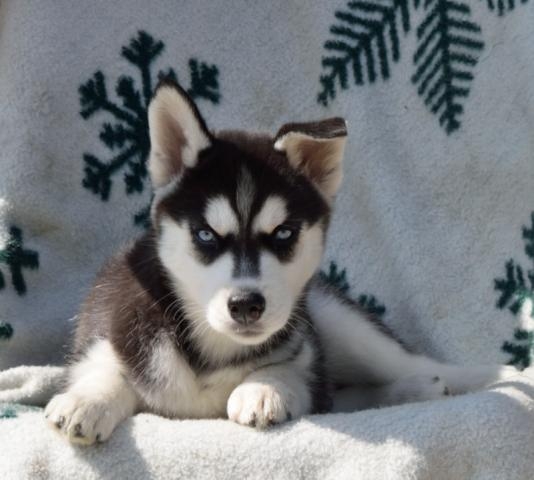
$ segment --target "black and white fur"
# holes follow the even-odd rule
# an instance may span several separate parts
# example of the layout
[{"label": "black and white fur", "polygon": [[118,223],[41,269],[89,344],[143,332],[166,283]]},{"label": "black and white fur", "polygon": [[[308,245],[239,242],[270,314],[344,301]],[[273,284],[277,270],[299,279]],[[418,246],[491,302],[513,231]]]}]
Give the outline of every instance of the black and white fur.
[{"label": "black and white fur", "polygon": [[424,356],[410,353],[380,324],[314,276],[321,260],[332,202],[342,179],[341,163],[347,134],[344,120],[336,118],[318,122],[285,125],[274,137],[234,131],[211,133],[194,104],[178,85],[163,81],[149,107],[151,152],[148,166],[155,193],[151,211],[152,227],[145,235],[111,260],[103,269],[79,313],[68,385],[64,392],[55,396],[46,407],[46,419],[72,442],[86,444],[106,440],[121,421],[141,410],[177,418],[227,417],[238,423],[262,428],[307,414],[330,411],[332,393],[343,386],[351,408],[363,408],[438,398],[483,387],[516,371],[502,366],[467,368],[443,364]]}]

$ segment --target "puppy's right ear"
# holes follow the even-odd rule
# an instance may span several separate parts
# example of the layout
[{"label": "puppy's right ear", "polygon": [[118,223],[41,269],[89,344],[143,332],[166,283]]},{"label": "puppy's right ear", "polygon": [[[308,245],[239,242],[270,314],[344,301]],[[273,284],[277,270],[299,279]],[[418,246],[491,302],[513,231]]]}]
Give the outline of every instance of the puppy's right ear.
[{"label": "puppy's right ear", "polygon": [[151,148],[148,167],[153,187],[156,189],[167,184],[174,178],[180,175],[184,169],[195,165],[200,151],[210,146],[212,142],[212,137],[197,107],[185,91],[176,82],[169,80],[162,80],[158,86],[148,108],[148,117]]}]

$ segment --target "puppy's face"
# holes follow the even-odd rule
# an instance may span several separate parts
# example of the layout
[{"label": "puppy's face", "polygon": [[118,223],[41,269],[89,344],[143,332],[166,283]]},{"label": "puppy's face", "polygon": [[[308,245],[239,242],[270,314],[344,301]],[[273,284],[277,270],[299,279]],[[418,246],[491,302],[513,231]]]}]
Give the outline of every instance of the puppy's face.
[{"label": "puppy's face", "polygon": [[156,192],[152,212],[152,219],[158,233],[159,255],[199,334],[213,329],[240,344],[250,345],[261,343],[285,326],[291,314],[298,314],[297,304],[304,288],[319,265],[322,254],[331,201],[341,177],[340,163],[346,134],[344,122],[338,119],[310,124],[287,125],[274,138],[237,132],[224,132],[215,136],[208,131],[195,106],[176,85],[165,84],[159,87],[149,110],[152,149],[149,167]]}]

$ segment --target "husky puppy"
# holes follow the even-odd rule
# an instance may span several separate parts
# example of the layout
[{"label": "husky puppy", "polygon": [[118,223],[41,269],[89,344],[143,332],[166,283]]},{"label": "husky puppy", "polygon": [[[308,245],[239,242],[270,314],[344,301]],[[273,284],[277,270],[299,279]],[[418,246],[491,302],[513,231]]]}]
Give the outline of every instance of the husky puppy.
[{"label": "husky puppy", "polygon": [[342,178],[342,157],[348,131],[342,118],[284,125],[274,137],[236,131],[210,132],[191,98],[177,85],[166,80],[159,85],[148,110],[151,148],[148,168],[155,193],[151,211],[152,229],[106,264],[79,313],[67,388],[50,401],[45,413],[49,423],[72,442],[83,444],[105,441],[121,421],[141,410],[176,418],[203,418],[226,417],[240,424],[263,428],[307,414],[330,411],[333,387],[349,387],[350,408],[364,408],[438,398],[477,389],[516,371],[505,367],[461,367],[443,364],[405,349],[386,328],[314,276],[322,256],[332,203]]}]

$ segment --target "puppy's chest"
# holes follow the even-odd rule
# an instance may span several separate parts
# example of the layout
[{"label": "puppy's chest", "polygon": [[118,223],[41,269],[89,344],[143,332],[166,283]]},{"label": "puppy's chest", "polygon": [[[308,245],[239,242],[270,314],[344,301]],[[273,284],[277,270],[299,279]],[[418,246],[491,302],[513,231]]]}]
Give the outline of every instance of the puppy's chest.
[{"label": "puppy's chest", "polygon": [[140,386],[139,392],[151,410],[167,416],[182,418],[200,418],[225,416],[227,400],[231,393],[254,368],[253,364],[248,364],[199,373],[193,370],[187,361],[170,342],[162,342],[153,352],[149,367],[149,374],[152,381],[150,387]]}]

